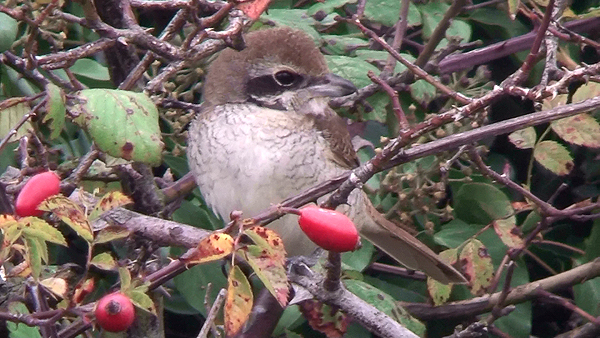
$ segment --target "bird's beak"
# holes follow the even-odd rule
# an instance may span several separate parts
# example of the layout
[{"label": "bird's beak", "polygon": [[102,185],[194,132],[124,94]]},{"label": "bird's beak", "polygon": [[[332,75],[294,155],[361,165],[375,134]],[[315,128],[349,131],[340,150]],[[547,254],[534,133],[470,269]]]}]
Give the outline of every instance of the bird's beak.
[{"label": "bird's beak", "polygon": [[353,93],[357,91],[357,89],[353,83],[348,80],[334,74],[330,73],[323,76],[315,78],[311,82],[307,88],[314,97],[339,97],[348,95]]}]

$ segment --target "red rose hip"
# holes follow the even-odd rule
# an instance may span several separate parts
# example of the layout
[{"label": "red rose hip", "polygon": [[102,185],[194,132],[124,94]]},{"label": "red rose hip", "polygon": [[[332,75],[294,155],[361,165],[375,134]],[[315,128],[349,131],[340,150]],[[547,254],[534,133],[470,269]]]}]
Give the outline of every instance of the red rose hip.
[{"label": "red rose hip", "polygon": [[96,320],[99,326],[105,330],[111,332],[118,332],[123,331],[129,328],[135,319],[135,311],[134,306],[129,298],[125,295],[119,292],[115,292],[107,295],[101,298],[98,302],[95,310]]},{"label": "red rose hip", "polygon": [[306,235],[316,244],[326,250],[340,252],[352,251],[356,249],[360,246],[360,238],[357,230],[353,222],[345,215],[334,210],[325,209],[314,206],[309,206],[299,210],[299,225]]},{"label": "red rose hip", "polygon": [[40,203],[49,197],[60,193],[60,179],[52,170],[34,175],[25,183],[18,196],[15,203],[15,211],[17,215],[22,217],[31,216],[41,216],[44,212],[37,209]]}]

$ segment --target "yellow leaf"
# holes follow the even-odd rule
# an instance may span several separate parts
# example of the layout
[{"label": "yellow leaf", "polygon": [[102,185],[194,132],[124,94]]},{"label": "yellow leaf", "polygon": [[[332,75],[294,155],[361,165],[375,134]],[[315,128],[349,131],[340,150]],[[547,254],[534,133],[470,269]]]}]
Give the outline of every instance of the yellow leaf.
[{"label": "yellow leaf", "polygon": [[93,221],[97,218],[103,213],[109,210],[129,204],[133,202],[129,197],[118,191],[112,191],[102,197],[96,204],[88,219]]},{"label": "yellow leaf", "polygon": [[[452,291],[453,285],[452,283],[446,284],[441,283],[430,277],[427,277],[427,289],[429,294],[433,301],[436,306],[444,304],[450,297]],[[446,263],[451,265],[457,262],[457,249],[448,249],[439,253],[439,257]]]},{"label": "yellow leaf", "polygon": [[42,219],[35,217],[24,217],[18,221],[22,228],[24,236],[33,236],[45,241],[61,245],[63,246],[67,246],[67,242],[61,232],[52,226]]},{"label": "yellow leaf", "polygon": [[97,244],[106,243],[111,241],[128,237],[131,232],[127,229],[117,226],[108,226],[97,232],[93,243]]},{"label": "yellow leaf", "polygon": [[102,270],[106,270],[108,271],[116,269],[118,265],[114,258],[108,253],[104,252],[106,253],[101,253],[93,257],[90,263],[96,267]]},{"label": "yellow leaf", "polygon": [[470,283],[469,286],[473,295],[482,295],[486,290],[484,289],[490,285],[493,275],[493,265],[487,249],[479,240],[473,239],[468,242],[461,251],[459,258],[463,266],[463,271]]},{"label": "yellow leaf", "polygon": [[523,240],[521,237],[522,234],[520,230],[516,225],[516,218],[513,216],[505,219],[494,220],[492,224],[495,232],[505,245],[511,248],[521,248],[523,245]]},{"label": "yellow leaf", "polygon": [[17,224],[17,222],[13,216],[11,215],[2,214],[1,216],[0,214],[0,229],[5,229],[8,227],[9,227],[13,226]]},{"label": "yellow leaf", "polygon": [[83,238],[90,243],[93,241],[93,233],[91,227],[85,214],[79,206],[69,199],[60,195],[56,195],[47,199],[39,205],[38,209],[52,212],[76,232]]},{"label": "yellow leaf", "polygon": [[244,232],[257,244],[245,246],[242,250],[245,258],[251,266],[254,271],[261,280],[265,286],[278,301],[283,308],[288,304],[289,286],[285,266],[285,252],[280,237],[272,230],[261,227],[252,227]]},{"label": "yellow leaf", "polygon": [[234,248],[234,240],[230,235],[221,233],[213,233],[199,242],[196,253],[187,259],[187,263],[192,264],[200,264],[220,259],[232,253]]},{"label": "yellow leaf", "polygon": [[253,303],[253,296],[251,287],[245,275],[238,266],[233,266],[228,277],[228,287],[224,313],[225,321],[225,330],[227,336],[233,336],[238,332],[249,318]]},{"label": "yellow leaf", "polygon": [[62,278],[53,277],[42,280],[40,283],[41,284],[55,295],[59,297],[64,299],[67,295],[68,290],[68,286],[66,280]]}]

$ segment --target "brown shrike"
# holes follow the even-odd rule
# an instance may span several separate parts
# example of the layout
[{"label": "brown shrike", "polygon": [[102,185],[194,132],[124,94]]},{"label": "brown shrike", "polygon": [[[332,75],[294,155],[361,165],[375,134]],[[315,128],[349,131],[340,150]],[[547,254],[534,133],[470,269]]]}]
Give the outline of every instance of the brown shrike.
[{"label": "brown shrike", "polygon": [[[204,102],[200,113],[191,125],[187,152],[190,168],[207,204],[224,219],[228,219],[231,211],[240,210],[250,216],[320,183],[333,178],[359,165],[345,122],[328,106],[329,98],[352,94],[356,89],[352,83],[329,72],[324,58],[310,37],[303,32],[286,28],[275,28],[251,32],[246,37],[246,47],[243,51],[224,50],[210,66],[204,85]],[[451,266],[445,263],[431,250],[411,235],[380,215],[362,191],[356,188],[348,198],[348,204],[338,207],[353,220],[362,236],[408,268],[419,270],[441,282],[466,282],[465,278]],[[287,215],[267,226],[281,235],[288,255],[309,255],[316,247],[299,228],[296,215]]]}]

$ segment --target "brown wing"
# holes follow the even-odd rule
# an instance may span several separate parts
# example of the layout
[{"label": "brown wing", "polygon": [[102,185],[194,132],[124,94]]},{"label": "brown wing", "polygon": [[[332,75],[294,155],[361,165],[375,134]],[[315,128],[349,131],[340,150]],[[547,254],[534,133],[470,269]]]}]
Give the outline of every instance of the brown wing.
[{"label": "brown wing", "polygon": [[458,272],[455,268],[441,260],[440,257],[424,244],[407,232],[386,219],[375,208],[368,199],[368,197],[361,191],[363,203],[365,210],[358,211],[354,220],[360,228],[360,234],[397,261],[409,268],[422,271],[429,276],[443,283],[468,283],[463,275]]},{"label": "brown wing", "polygon": [[320,131],[329,144],[333,155],[333,160],[341,166],[350,169],[356,168],[359,164],[359,160],[351,142],[351,138],[346,125],[343,120],[332,111],[330,114],[321,114],[314,116],[316,129]]}]

